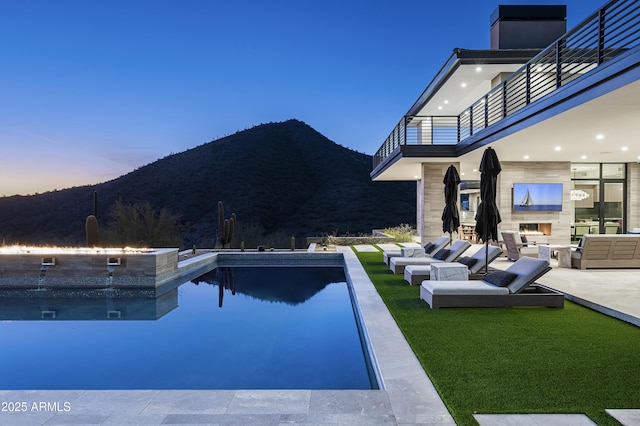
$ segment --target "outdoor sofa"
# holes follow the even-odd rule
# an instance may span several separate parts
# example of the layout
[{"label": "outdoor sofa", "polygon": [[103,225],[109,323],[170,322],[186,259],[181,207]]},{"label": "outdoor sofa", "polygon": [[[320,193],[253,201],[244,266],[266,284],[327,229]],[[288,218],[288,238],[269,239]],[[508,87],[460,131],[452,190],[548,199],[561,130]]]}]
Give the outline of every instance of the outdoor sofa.
[{"label": "outdoor sofa", "polygon": [[564,308],[564,295],[550,288],[535,283],[536,280],[550,270],[549,264],[546,260],[526,257],[522,257],[504,271],[497,271],[489,274],[482,280],[452,281],[440,281],[426,280],[422,282],[420,290],[420,298],[429,304],[432,309],[447,307],[499,307],[522,306],[541,306],[559,308]]},{"label": "outdoor sofa", "polygon": [[448,249],[441,249],[431,257],[392,257],[389,264],[391,271],[397,274],[400,274],[404,272],[404,268],[408,265],[429,265],[434,262],[453,262],[459,258],[471,245],[471,243],[465,240],[455,240]]},{"label": "outdoor sofa", "polygon": [[[471,256],[459,258],[456,262],[466,265],[468,269],[470,279],[480,279],[486,275],[482,271],[487,263],[489,264],[501,255],[502,251],[498,246],[482,246],[478,251]],[[425,280],[430,279],[431,265],[407,265],[404,270],[404,279],[411,285],[420,285]]]},{"label": "outdoor sofa", "polygon": [[[432,243],[428,243],[422,248],[414,250],[411,257],[430,257],[437,252],[443,248],[449,243],[450,239],[448,236],[440,236],[436,241]],[[402,257],[403,250],[400,248],[397,250],[385,250],[383,253],[383,259],[385,264],[389,265],[390,259],[393,257]]]},{"label": "outdoor sofa", "polygon": [[579,245],[576,250],[571,252],[571,264],[573,268],[577,268],[582,270],[590,268],[640,268],[640,234],[587,234],[582,237]]}]

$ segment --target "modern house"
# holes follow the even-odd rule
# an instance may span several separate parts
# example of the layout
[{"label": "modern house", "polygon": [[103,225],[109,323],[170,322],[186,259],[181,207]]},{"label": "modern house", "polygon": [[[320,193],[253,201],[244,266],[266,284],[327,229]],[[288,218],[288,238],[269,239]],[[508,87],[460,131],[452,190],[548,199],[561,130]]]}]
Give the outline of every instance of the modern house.
[{"label": "modern house", "polygon": [[475,210],[480,198],[478,187],[480,161],[487,146],[495,149],[503,169],[498,178],[497,201],[502,219],[499,229],[526,231],[549,243],[567,244],[581,233],[624,233],[640,225],[640,47],[640,0],[612,0],[596,11],[575,28],[566,33],[566,6],[499,6],[491,15],[490,50],[456,49],[384,142],[375,155],[371,178],[376,181],[394,180],[417,181],[417,225],[423,242],[433,240],[442,234],[441,214],[444,206],[443,177],[449,165],[456,165],[461,175],[460,197],[461,221],[472,227],[475,223]]}]

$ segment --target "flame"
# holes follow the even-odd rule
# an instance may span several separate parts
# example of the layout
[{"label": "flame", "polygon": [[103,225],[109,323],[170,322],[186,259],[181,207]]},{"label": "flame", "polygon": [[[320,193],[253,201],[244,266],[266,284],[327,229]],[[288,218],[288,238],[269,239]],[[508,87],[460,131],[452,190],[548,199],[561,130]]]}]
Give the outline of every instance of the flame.
[{"label": "flame", "polygon": [[146,248],[134,248],[130,247],[116,248],[110,248],[96,247],[92,248],[86,247],[68,247],[28,246],[14,245],[12,246],[0,246],[0,254],[92,254],[97,255],[104,254],[109,255],[126,254],[149,253],[154,251],[154,249]]}]

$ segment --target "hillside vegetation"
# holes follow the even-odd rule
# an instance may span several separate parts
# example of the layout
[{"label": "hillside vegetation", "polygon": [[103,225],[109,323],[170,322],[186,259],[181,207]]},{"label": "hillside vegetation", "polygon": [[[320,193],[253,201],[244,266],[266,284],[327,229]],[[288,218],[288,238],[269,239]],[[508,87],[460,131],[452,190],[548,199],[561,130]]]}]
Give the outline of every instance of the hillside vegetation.
[{"label": "hillside vegetation", "polygon": [[0,235],[6,243],[83,245],[85,240],[84,225],[87,215],[92,214],[94,191],[98,194],[98,219],[101,228],[112,224],[111,211],[117,200],[126,203],[149,203],[157,210],[166,209],[179,217],[179,226],[184,247],[213,247],[217,225],[217,201],[223,200],[227,216],[235,212],[238,218],[238,234],[252,241],[262,235],[294,235],[302,241],[302,237],[329,234],[354,234],[369,233],[373,229],[415,222],[415,184],[410,182],[374,182],[370,181],[371,157],[335,144],[306,124],[295,119],[280,123],[263,124],[156,161],[111,181],[95,185],[79,187],[28,196],[0,197]]}]

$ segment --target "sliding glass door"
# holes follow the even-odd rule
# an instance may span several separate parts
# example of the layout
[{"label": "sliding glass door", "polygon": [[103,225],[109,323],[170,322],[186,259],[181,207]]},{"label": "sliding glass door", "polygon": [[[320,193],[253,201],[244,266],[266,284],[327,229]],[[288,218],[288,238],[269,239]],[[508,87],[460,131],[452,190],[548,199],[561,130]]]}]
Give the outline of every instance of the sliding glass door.
[{"label": "sliding glass door", "polygon": [[599,234],[612,233],[625,233],[625,222],[626,164],[572,164],[572,183],[571,198],[574,215],[573,240],[578,240],[585,233]]}]

